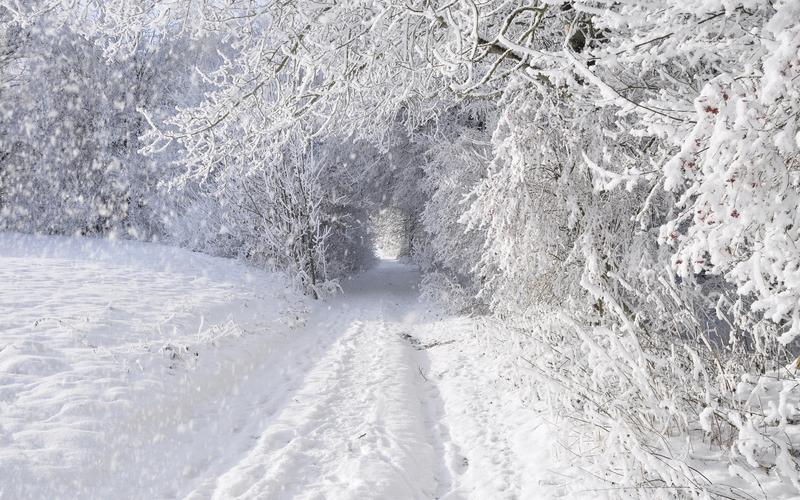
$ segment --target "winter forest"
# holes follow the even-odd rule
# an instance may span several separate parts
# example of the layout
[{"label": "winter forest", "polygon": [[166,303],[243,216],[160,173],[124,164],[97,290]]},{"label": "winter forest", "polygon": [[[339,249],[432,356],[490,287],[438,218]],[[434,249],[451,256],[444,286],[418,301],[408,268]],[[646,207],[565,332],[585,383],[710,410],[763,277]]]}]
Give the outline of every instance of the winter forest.
[{"label": "winter forest", "polygon": [[55,498],[538,498],[747,499],[798,498],[800,486],[800,0],[0,0],[0,499]]}]

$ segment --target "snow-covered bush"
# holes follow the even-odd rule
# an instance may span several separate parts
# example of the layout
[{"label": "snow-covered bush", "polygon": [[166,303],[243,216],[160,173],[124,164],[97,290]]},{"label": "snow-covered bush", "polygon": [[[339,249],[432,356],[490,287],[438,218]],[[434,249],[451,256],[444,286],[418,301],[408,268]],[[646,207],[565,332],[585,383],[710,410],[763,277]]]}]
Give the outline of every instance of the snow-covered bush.
[{"label": "snow-covered bush", "polygon": [[156,44],[143,48],[124,60],[108,61],[91,40],[66,28],[55,26],[45,17],[33,25],[15,28],[20,40],[15,63],[3,71],[14,76],[15,83],[3,91],[0,101],[3,128],[0,145],[3,154],[0,164],[2,191],[0,224],[5,228],[39,233],[108,235],[143,239],[162,238],[166,234],[161,219],[169,202],[157,193],[157,185],[165,175],[160,163],[139,153],[139,137],[148,126],[136,108],[160,109],[171,104],[169,85],[176,72],[167,68],[178,60],[166,47]]},{"label": "snow-covered bush", "polygon": [[421,298],[428,301],[439,304],[446,310],[453,313],[463,313],[474,311],[475,303],[474,296],[467,292],[461,284],[456,281],[451,275],[435,271],[431,271],[424,274],[419,285]]},{"label": "snow-covered bush", "polygon": [[[774,368],[793,359],[778,343],[793,339],[791,316],[798,302],[791,289],[796,251],[792,242],[797,199],[789,165],[796,163],[796,144],[792,141],[798,98],[790,82],[798,69],[797,28],[795,3],[749,9],[737,5],[693,10],[677,1],[665,9],[644,3],[586,12],[582,19],[603,30],[602,42],[584,58],[569,49],[530,56],[549,62],[560,60],[571,76],[564,87],[546,88],[509,101],[494,136],[494,157],[487,179],[478,184],[466,221],[488,229],[487,248],[481,262],[489,286],[486,296],[513,327],[538,340],[522,355],[561,398],[558,414],[591,425],[571,441],[577,451],[587,439],[600,445],[594,472],[615,486],[657,490],[669,498],[677,492],[726,494],[695,472],[682,437],[705,435],[723,449],[733,445],[729,458],[735,466],[795,469],[791,440],[763,426],[768,414],[753,397],[740,398],[733,390],[744,372]],[[564,313],[542,330],[542,304],[562,305]],[[717,416],[714,427],[707,424],[709,412]],[[760,96],[766,87],[774,100]],[[760,320],[762,310],[771,324]]]},{"label": "snow-covered bush", "polygon": [[467,227],[460,220],[468,205],[467,196],[473,188],[486,174],[491,158],[491,147],[489,133],[491,125],[485,122],[491,120],[484,111],[475,110],[464,119],[451,126],[453,138],[431,146],[427,153],[424,191],[426,198],[423,211],[419,216],[423,232],[415,249],[415,259],[424,271],[445,270],[468,286],[472,296],[478,291],[471,279],[475,269],[476,256],[480,256],[486,244],[486,232],[479,228]]}]

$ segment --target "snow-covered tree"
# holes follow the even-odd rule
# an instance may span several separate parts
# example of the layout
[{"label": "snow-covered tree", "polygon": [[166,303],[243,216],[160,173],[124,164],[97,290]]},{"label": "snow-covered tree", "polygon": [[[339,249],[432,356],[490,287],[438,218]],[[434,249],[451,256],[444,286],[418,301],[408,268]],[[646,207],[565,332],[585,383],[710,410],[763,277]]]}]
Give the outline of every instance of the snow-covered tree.
[{"label": "snow-covered tree", "polygon": [[190,54],[187,44],[179,53],[163,41],[152,37],[134,53],[122,60],[108,60],[92,40],[68,28],[56,26],[46,16],[24,29],[18,25],[15,29],[27,33],[17,50],[17,59],[13,69],[16,83],[3,92],[0,104],[5,129],[0,142],[4,151],[2,188],[4,193],[2,227],[30,232],[107,235],[148,239],[165,237],[164,219],[169,203],[159,194],[158,185],[169,176],[165,163],[142,155],[140,137],[149,127],[139,109],[146,109],[159,114],[175,105],[177,91],[181,86],[178,61]]}]

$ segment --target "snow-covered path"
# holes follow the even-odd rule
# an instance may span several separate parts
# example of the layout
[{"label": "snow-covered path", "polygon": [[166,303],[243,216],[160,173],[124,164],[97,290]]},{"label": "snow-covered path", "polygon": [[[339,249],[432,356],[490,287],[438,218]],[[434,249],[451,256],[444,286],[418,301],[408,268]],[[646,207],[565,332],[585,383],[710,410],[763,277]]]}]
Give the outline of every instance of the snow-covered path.
[{"label": "snow-covered path", "polygon": [[[384,263],[345,285],[345,295],[334,300],[312,317],[308,326],[320,338],[334,340],[308,371],[287,382],[291,386],[297,385],[280,408],[257,407],[248,413],[249,418],[264,418],[250,433],[259,439],[230,468],[219,475],[210,474],[187,495],[191,498],[369,498],[435,498],[438,489],[450,485],[435,445],[437,437],[429,431],[427,400],[421,387],[424,382],[413,354],[413,349],[404,336],[408,335],[406,325],[413,324],[418,307],[414,287],[416,274],[406,266]],[[275,368],[267,365],[263,371],[270,372]],[[260,379],[257,371],[252,378]]]},{"label": "snow-covered path", "polygon": [[256,272],[237,263],[153,245],[96,243],[0,237],[0,276],[5,282],[0,306],[0,498],[267,498],[406,499],[459,498],[540,498],[544,496],[540,421],[505,380],[510,360],[491,355],[486,340],[491,337],[474,319],[443,316],[437,308],[419,301],[417,271],[409,266],[387,261],[343,284],[344,294],[312,305],[282,290],[279,276]]}]

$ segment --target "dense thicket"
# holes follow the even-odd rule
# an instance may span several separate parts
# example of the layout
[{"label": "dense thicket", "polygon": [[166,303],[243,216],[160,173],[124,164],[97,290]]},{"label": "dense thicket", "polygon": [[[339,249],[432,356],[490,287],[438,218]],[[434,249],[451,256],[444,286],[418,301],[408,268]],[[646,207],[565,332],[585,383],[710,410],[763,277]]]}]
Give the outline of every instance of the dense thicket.
[{"label": "dense thicket", "polygon": [[425,272],[424,289],[458,309],[493,313],[520,363],[519,382],[531,379],[538,397],[548,402],[564,431],[564,447],[579,456],[586,481],[606,481],[616,494],[675,496],[739,494],[734,487],[711,484],[693,465],[693,450],[717,450],[748,481],[768,473],[800,486],[792,426],[796,417],[793,344],[800,331],[799,173],[800,169],[800,3],[796,0],[575,2],[558,0],[366,2],[280,1],[187,1],[78,2],[79,7],[43,2],[6,2],[0,100],[3,111],[0,175],[4,226],[28,231],[100,233],[123,227],[126,234],[155,235],[208,251],[241,256],[291,271],[313,294],[370,260],[369,214],[388,207],[402,216],[383,225],[402,227],[413,257]]}]

